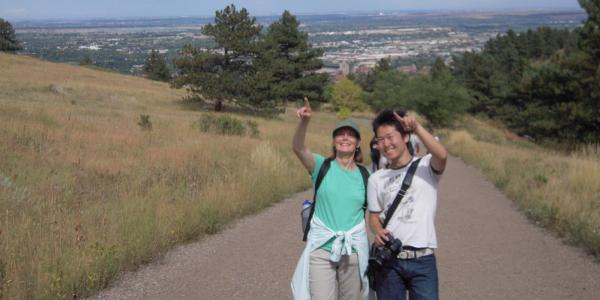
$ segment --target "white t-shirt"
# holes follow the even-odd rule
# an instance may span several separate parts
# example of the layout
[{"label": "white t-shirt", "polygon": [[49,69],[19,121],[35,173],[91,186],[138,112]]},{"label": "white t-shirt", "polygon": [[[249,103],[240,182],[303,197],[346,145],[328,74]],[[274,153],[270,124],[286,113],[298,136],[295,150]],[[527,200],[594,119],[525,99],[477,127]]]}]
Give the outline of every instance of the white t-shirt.
[{"label": "white t-shirt", "polygon": [[[393,236],[401,240],[403,245],[419,248],[437,248],[437,240],[435,226],[435,221],[437,202],[437,186],[441,176],[435,173],[431,167],[431,153],[421,159],[413,178],[412,183],[393,215],[386,228],[391,231]],[[400,189],[409,165],[399,169],[381,169],[371,175],[368,182],[368,209],[372,212],[379,212],[382,224],[388,210]],[[414,157],[412,161],[418,158]]]}]

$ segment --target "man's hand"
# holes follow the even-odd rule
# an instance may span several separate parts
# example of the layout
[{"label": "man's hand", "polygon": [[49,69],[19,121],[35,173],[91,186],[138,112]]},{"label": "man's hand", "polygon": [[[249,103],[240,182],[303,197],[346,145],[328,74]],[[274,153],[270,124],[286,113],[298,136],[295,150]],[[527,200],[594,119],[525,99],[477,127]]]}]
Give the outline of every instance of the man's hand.
[{"label": "man's hand", "polygon": [[374,242],[377,247],[383,247],[385,244],[389,239],[388,235],[390,235],[390,231],[382,228],[381,230],[377,231],[374,238]]},{"label": "man's hand", "polygon": [[418,122],[413,116],[405,115],[403,118],[394,111],[394,116],[401,124],[404,129],[405,130],[410,133],[411,132],[415,131],[420,124]]},{"label": "man's hand", "polygon": [[440,142],[436,140],[413,116],[409,116],[401,117],[395,112],[394,113],[395,118],[400,122],[403,127],[407,132],[416,134],[419,138],[422,143],[425,147],[432,155],[431,162],[431,166],[435,173],[440,174],[445,170],[448,155],[447,151]]},{"label": "man's hand", "polygon": [[296,114],[299,119],[304,120],[304,119],[309,120],[311,116],[312,112],[312,110],[310,106],[308,98],[305,95],[304,100],[304,106],[297,110]]}]

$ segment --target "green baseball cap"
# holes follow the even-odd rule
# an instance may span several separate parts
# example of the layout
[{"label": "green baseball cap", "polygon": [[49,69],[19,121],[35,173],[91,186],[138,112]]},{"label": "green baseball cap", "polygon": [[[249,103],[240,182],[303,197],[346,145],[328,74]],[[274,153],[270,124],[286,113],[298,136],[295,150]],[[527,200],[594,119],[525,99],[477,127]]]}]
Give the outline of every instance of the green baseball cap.
[{"label": "green baseball cap", "polygon": [[332,133],[332,136],[335,136],[336,131],[337,131],[342,128],[349,128],[355,131],[355,132],[359,140],[360,138],[360,130],[358,125],[353,121],[349,119],[346,119],[341,121],[336,124],[335,128]]}]

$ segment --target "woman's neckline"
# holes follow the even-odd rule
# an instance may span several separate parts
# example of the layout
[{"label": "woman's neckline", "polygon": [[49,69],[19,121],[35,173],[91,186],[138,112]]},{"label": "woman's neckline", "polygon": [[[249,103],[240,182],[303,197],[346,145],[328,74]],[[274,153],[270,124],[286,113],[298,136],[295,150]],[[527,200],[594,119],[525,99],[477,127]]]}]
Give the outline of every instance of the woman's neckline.
[{"label": "woman's neckline", "polygon": [[351,166],[351,169],[349,169],[345,167],[339,162],[337,158],[334,160],[339,167],[341,169],[347,172],[352,172],[356,170],[357,169],[357,165],[356,162],[353,161],[348,165]]}]

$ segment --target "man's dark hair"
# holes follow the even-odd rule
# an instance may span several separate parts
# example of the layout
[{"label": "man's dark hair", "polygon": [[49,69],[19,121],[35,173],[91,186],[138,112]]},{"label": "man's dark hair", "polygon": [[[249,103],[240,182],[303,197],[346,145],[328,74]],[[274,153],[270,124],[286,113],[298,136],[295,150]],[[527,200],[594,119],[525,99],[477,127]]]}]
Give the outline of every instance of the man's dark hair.
[{"label": "man's dark hair", "polygon": [[372,124],[373,131],[375,136],[377,135],[377,130],[380,126],[385,125],[395,126],[396,130],[403,135],[407,133],[404,129],[399,121],[395,117],[393,113],[396,112],[399,116],[403,117],[407,114],[403,111],[399,110],[382,110],[373,121]]}]

